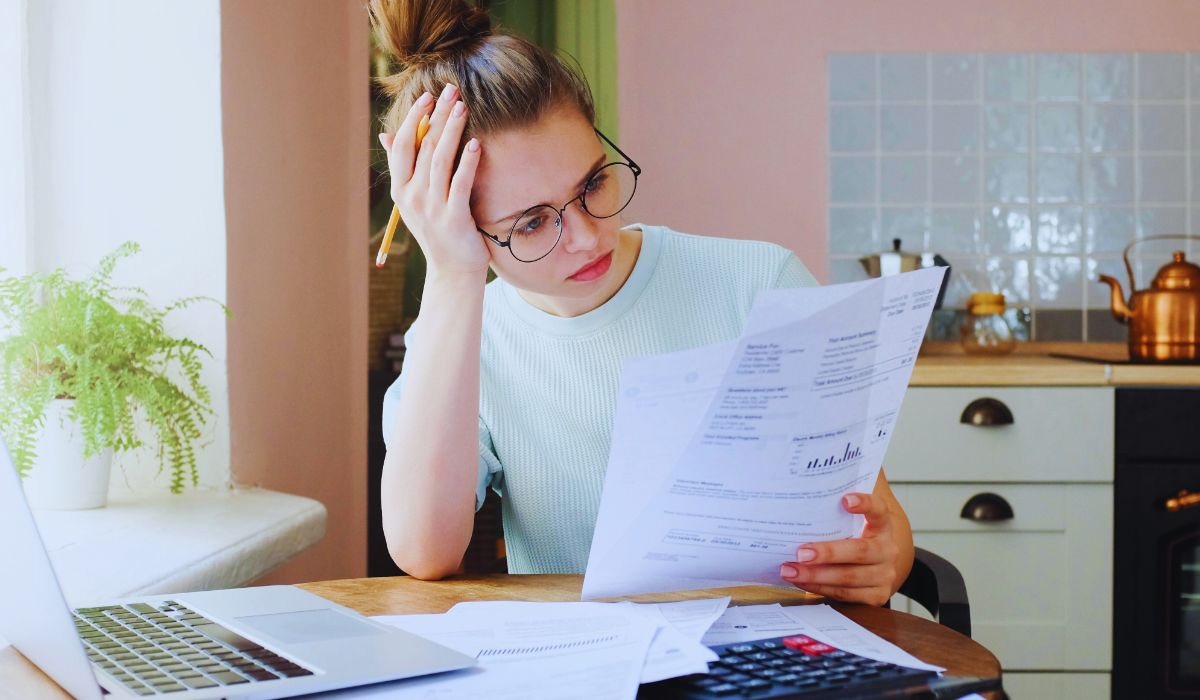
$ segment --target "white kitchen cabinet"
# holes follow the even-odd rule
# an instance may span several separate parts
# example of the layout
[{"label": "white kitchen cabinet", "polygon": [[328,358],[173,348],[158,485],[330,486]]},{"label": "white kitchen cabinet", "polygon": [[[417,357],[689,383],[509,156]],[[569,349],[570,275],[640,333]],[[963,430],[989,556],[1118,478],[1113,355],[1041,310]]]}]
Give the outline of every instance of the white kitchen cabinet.
[{"label": "white kitchen cabinet", "polygon": [[[1112,535],[1112,486],[1100,484],[989,484],[897,484],[894,488],[911,521],[916,544],[949,559],[963,574],[971,606],[972,637],[996,654],[1006,672],[1021,670],[1075,670],[1106,671],[1111,667]],[[978,522],[960,517],[960,509],[974,495],[984,491],[997,494],[1012,506],[1014,518],[997,522]]]},{"label": "white kitchen cabinet", "polygon": [[[909,388],[883,465],[890,480],[917,482],[1113,482],[1114,390],[1110,387],[952,387],[944,388]],[[980,426],[959,422],[965,409],[976,400],[986,398],[997,399],[1007,407],[1013,416],[1012,425]]]},{"label": "white kitchen cabinet", "polygon": [[[915,543],[948,559],[964,576],[970,602],[973,637],[995,654],[1002,664],[1006,689],[1014,699],[1108,698],[1112,651],[1114,396],[1112,387],[957,387],[911,387],[889,446],[884,468],[912,523]],[[1011,425],[976,426],[959,422],[965,408],[980,397],[1000,400],[1013,416]],[[1012,509],[1011,519],[982,521],[962,517],[965,503],[982,492],[997,495]]]}]

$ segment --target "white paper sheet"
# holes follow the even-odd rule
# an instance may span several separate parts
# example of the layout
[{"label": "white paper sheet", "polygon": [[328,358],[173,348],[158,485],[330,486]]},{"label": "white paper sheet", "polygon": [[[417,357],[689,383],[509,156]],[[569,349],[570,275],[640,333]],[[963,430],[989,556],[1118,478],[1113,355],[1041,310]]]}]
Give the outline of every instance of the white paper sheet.
[{"label": "white paper sheet", "polygon": [[[645,658],[639,682],[647,683],[690,674],[708,672],[707,663],[717,659],[716,655],[700,642],[702,635],[727,607],[730,598],[720,598],[657,604],[613,603],[517,602],[475,601],[456,604],[446,615],[458,617],[460,622],[467,619],[486,621],[498,615],[524,618],[528,620],[557,620],[565,615],[584,614],[610,614],[615,611],[637,617],[654,626],[657,630]],[[416,623],[434,629],[438,627],[436,616],[409,616],[422,618]],[[401,620],[397,624],[411,630],[413,624]]]},{"label": "white paper sheet", "polygon": [[861,532],[862,518],[845,512],[839,501],[846,492],[872,491],[944,271],[935,268],[845,285],[759,292],[741,337],[735,342],[627,361],[622,373],[606,480],[583,588],[583,599],[754,583],[781,585],[779,568],[802,543],[851,537]]},{"label": "white paper sheet", "polygon": [[643,684],[691,674],[708,672],[708,662],[718,660],[717,655],[700,641],[706,631],[721,615],[728,605],[730,597],[654,604],[620,603],[637,613],[662,622],[647,655],[641,678]]},{"label": "white paper sheet", "polygon": [[385,698],[435,700],[475,696],[492,700],[531,700],[545,698],[580,700],[597,698],[624,700],[635,698],[647,652],[657,628],[641,616],[607,605],[605,609],[585,608],[548,610],[537,616],[503,603],[487,611],[488,615],[468,614],[385,616],[374,618],[386,624],[392,624],[478,658],[479,665],[471,669],[325,694],[342,698]]},{"label": "white paper sheet", "polygon": [[701,640],[707,645],[731,644],[794,634],[803,634],[806,628],[784,612],[782,606],[778,604],[769,605],[735,606],[728,608],[718,621],[713,624]]}]

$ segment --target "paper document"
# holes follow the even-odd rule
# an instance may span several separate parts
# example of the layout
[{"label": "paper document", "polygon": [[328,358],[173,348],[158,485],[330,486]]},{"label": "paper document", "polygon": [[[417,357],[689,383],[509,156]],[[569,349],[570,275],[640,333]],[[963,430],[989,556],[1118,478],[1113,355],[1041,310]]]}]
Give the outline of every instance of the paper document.
[{"label": "paper document", "polygon": [[353,689],[331,694],[339,698],[384,698],[434,700],[475,696],[492,700],[527,700],[540,698],[629,700],[635,696],[648,650],[658,628],[641,616],[612,606],[595,605],[587,608],[542,609],[535,615],[521,605],[547,606],[556,604],[498,603],[478,614],[470,611],[462,614],[385,616],[375,618],[475,657],[480,664],[469,669]]},{"label": "paper document", "polygon": [[[703,633],[722,614],[729,602],[729,597],[722,598],[659,604],[612,603],[520,602],[466,602],[455,605],[446,615],[462,620],[491,620],[498,616],[526,620],[554,620],[583,614],[600,615],[622,614],[641,620],[653,626],[656,631],[645,657],[639,681],[645,683],[696,673],[707,673],[709,662],[718,658],[709,648],[700,643]],[[397,624],[413,631],[404,621],[398,619]],[[439,629],[436,621],[430,620],[431,629]]]},{"label": "paper document", "polygon": [[730,598],[722,598],[655,604],[613,603],[557,603],[498,601],[460,603],[444,614],[379,616],[375,618],[478,658],[480,665],[472,669],[338,692],[337,697],[374,698],[446,698],[475,696],[493,698],[633,698],[639,684],[707,671],[716,654],[699,642],[710,625],[725,611]]},{"label": "paper document", "polygon": [[839,503],[842,494],[873,489],[944,272],[940,267],[895,276],[833,286],[760,291],[740,337],[733,342],[627,361],[621,374],[608,468],[583,588],[584,599],[753,583],[780,584],[779,565],[793,559],[798,544],[856,536],[862,529],[862,517],[846,513]]}]

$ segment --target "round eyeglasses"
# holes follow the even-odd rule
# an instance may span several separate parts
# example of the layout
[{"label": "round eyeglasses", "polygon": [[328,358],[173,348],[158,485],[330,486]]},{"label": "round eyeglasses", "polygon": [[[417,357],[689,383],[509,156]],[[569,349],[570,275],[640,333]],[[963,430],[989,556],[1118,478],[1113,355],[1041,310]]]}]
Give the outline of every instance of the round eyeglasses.
[{"label": "round eyeglasses", "polygon": [[579,202],[581,209],[592,217],[600,219],[610,218],[621,212],[633,198],[641,168],[597,129],[596,133],[627,162],[607,162],[588,177],[580,194],[559,208],[546,204],[533,205],[517,217],[505,240],[479,228],[479,232],[497,245],[507,248],[516,260],[528,263],[535,262],[549,255],[561,239],[564,213],[574,202]]}]

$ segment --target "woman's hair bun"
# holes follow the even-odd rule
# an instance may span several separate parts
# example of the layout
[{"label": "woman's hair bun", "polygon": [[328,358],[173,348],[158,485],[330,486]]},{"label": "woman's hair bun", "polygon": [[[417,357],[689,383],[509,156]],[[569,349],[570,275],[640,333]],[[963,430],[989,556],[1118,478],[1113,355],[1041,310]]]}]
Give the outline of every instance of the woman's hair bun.
[{"label": "woman's hair bun", "polygon": [[370,0],[368,7],[371,21],[382,48],[401,64],[409,64],[441,60],[470,47],[491,33],[491,22],[487,11],[465,0]]}]

